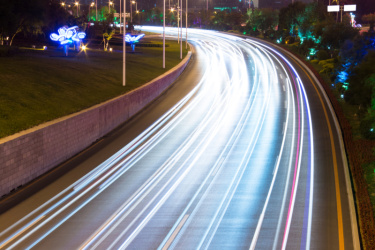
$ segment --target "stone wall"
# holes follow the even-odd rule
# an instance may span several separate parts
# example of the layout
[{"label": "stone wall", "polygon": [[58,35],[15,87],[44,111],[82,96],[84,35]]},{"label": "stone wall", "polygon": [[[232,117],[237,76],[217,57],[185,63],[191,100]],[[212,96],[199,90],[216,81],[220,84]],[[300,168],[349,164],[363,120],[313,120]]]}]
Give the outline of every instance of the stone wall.
[{"label": "stone wall", "polygon": [[170,86],[184,70],[192,54],[189,52],[188,56],[178,65],[163,75],[146,84],[139,88],[119,97],[75,114],[61,118],[56,120],[5,138],[0,140],[0,197],[38,177],[88,147],[94,142],[127,120],[142,109]]}]

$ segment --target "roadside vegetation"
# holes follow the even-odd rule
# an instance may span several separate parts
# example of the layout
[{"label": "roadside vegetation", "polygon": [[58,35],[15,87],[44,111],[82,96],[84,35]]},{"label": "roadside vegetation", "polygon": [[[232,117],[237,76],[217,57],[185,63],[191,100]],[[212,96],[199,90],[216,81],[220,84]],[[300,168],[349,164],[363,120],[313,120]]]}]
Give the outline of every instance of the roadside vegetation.
[{"label": "roadside vegetation", "polygon": [[[167,41],[166,54],[166,68],[162,69],[162,47],[136,47],[134,54],[129,46],[126,61],[126,86],[122,87],[122,46],[113,46],[113,53],[96,50],[91,50],[76,52],[71,50],[68,57],[63,56],[63,49],[49,48],[47,50],[24,48],[13,49],[10,56],[0,57],[0,138],[4,137],[40,124],[81,110],[123,94],[144,84],[162,74],[176,65],[180,62],[180,48],[176,41]],[[161,41],[145,39],[144,43],[159,45]],[[183,51],[185,56],[187,51]]]}]

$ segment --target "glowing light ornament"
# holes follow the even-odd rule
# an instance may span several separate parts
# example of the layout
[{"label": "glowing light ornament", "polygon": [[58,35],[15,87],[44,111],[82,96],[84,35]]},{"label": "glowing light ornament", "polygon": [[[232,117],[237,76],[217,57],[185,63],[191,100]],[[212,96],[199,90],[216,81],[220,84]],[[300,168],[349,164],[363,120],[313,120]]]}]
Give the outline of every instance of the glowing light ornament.
[{"label": "glowing light ornament", "polygon": [[64,45],[64,51],[67,57],[68,53],[68,48],[70,44],[75,43],[76,43],[77,49],[78,49],[82,39],[84,39],[87,35],[83,32],[78,32],[78,26],[74,26],[69,28],[65,26],[58,29],[58,34],[54,33],[51,34],[50,37],[51,40],[60,42],[61,45]]},{"label": "glowing light ornament", "polygon": [[146,35],[144,34],[136,35],[126,34],[125,37],[125,42],[130,43],[133,53],[135,49],[135,43],[139,42],[140,39]]}]

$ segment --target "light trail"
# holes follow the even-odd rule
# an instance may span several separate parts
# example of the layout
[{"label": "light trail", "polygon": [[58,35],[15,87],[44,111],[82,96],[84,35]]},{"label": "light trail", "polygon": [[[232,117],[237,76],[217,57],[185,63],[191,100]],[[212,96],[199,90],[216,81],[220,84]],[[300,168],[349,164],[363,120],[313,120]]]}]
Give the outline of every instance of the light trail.
[{"label": "light trail", "polygon": [[[260,195],[249,200],[257,202],[248,206],[255,211],[253,217],[245,218],[246,233],[250,239],[247,246],[254,250],[264,239],[263,225],[270,216],[270,205],[279,207],[275,221],[275,231],[271,245],[276,250],[279,244],[284,250],[290,241],[289,233],[297,228],[303,231],[300,241],[302,248],[309,249],[311,244],[311,231],[313,215],[314,187],[314,142],[310,106],[305,88],[297,72],[286,58],[270,47],[254,41],[212,31],[189,29],[191,42],[195,44],[206,72],[192,91],[137,137],[112,156],[42,205],[19,220],[1,233],[0,248],[31,248],[40,246],[77,215],[101,197],[119,183],[123,182],[124,176],[131,176],[135,169],[144,171],[144,178],[136,183],[124,198],[88,231],[76,248],[85,249],[123,249],[140,243],[138,239],[160,213],[166,213],[165,207],[173,205],[173,199],[179,191],[182,196],[189,192],[186,202],[170,212],[175,216],[172,223],[160,227],[167,228],[153,246],[158,245],[160,249],[182,247],[204,249],[217,246],[218,236],[229,215],[235,210],[232,205],[242,191],[241,186],[258,178],[262,180],[253,187]],[[304,206],[306,206],[302,225],[294,222],[297,194],[304,184],[301,178],[307,178]],[[282,187],[283,198],[273,200],[276,187]],[[273,164],[259,163],[258,158],[269,156]],[[171,36],[176,35],[176,29],[167,28],[166,33]],[[263,145],[270,152],[256,152],[259,145]],[[302,177],[305,165],[309,168],[307,177]],[[143,27],[151,31],[160,32],[157,27]],[[156,156],[161,157],[157,164],[151,161]],[[206,220],[201,225],[200,217]],[[198,181],[196,185],[188,184]]]},{"label": "light trail", "polygon": [[[292,70],[293,74],[296,78],[297,82],[295,85],[300,95],[300,102],[305,105],[308,114],[309,130],[309,138],[310,164],[309,168],[310,172],[309,175],[310,179],[308,184],[310,189],[309,188],[308,198],[309,202],[308,211],[307,231],[305,236],[306,238],[302,239],[302,242],[307,242],[302,245],[305,245],[306,249],[310,249],[311,235],[311,229],[312,213],[313,191],[314,169],[314,148],[312,125],[312,120],[310,110],[310,106],[304,87],[296,70],[287,59],[278,52],[268,46],[255,42],[253,42],[260,45],[264,47],[273,52],[273,54],[278,55],[288,66]],[[285,249],[286,247],[288,236],[290,229],[291,219],[293,212],[296,194],[296,188],[298,183],[299,177],[300,165],[302,157],[300,154],[299,161],[297,172],[297,176],[295,175],[293,182],[297,181],[298,182],[293,184],[291,197],[292,197],[290,202],[287,220],[286,227],[283,240],[282,249]],[[302,108],[302,110],[302,116],[304,113]],[[304,120],[302,117],[302,123]],[[292,79],[294,82],[294,77]],[[299,105],[297,105],[299,109]]]}]

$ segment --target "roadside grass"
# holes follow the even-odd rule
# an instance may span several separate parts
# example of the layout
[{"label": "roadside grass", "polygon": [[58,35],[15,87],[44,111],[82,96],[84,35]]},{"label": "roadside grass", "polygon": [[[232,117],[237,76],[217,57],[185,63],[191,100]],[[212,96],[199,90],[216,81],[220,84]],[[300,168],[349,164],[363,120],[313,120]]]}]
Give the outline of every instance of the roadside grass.
[{"label": "roadside grass", "polygon": [[[76,52],[70,49],[68,57],[64,57],[62,49],[34,50],[20,50],[18,54],[8,57],[0,57],[0,138],[5,137],[40,124],[87,108],[125,93],[146,83],[169,70],[180,62],[180,56],[179,45],[174,41],[168,41],[168,47],[166,47],[166,68],[162,69],[162,47],[137,47],[132,54],[130,47],[127,48],[126,61],[126,86],[122,87],[122,46],[114,47],[114,52],[110,53],[97,50],[88,50],[84,52]],[[154,40],[149,42],[161,43],[160,41]],[[183,50],[183,57],[188,51]]]}]

